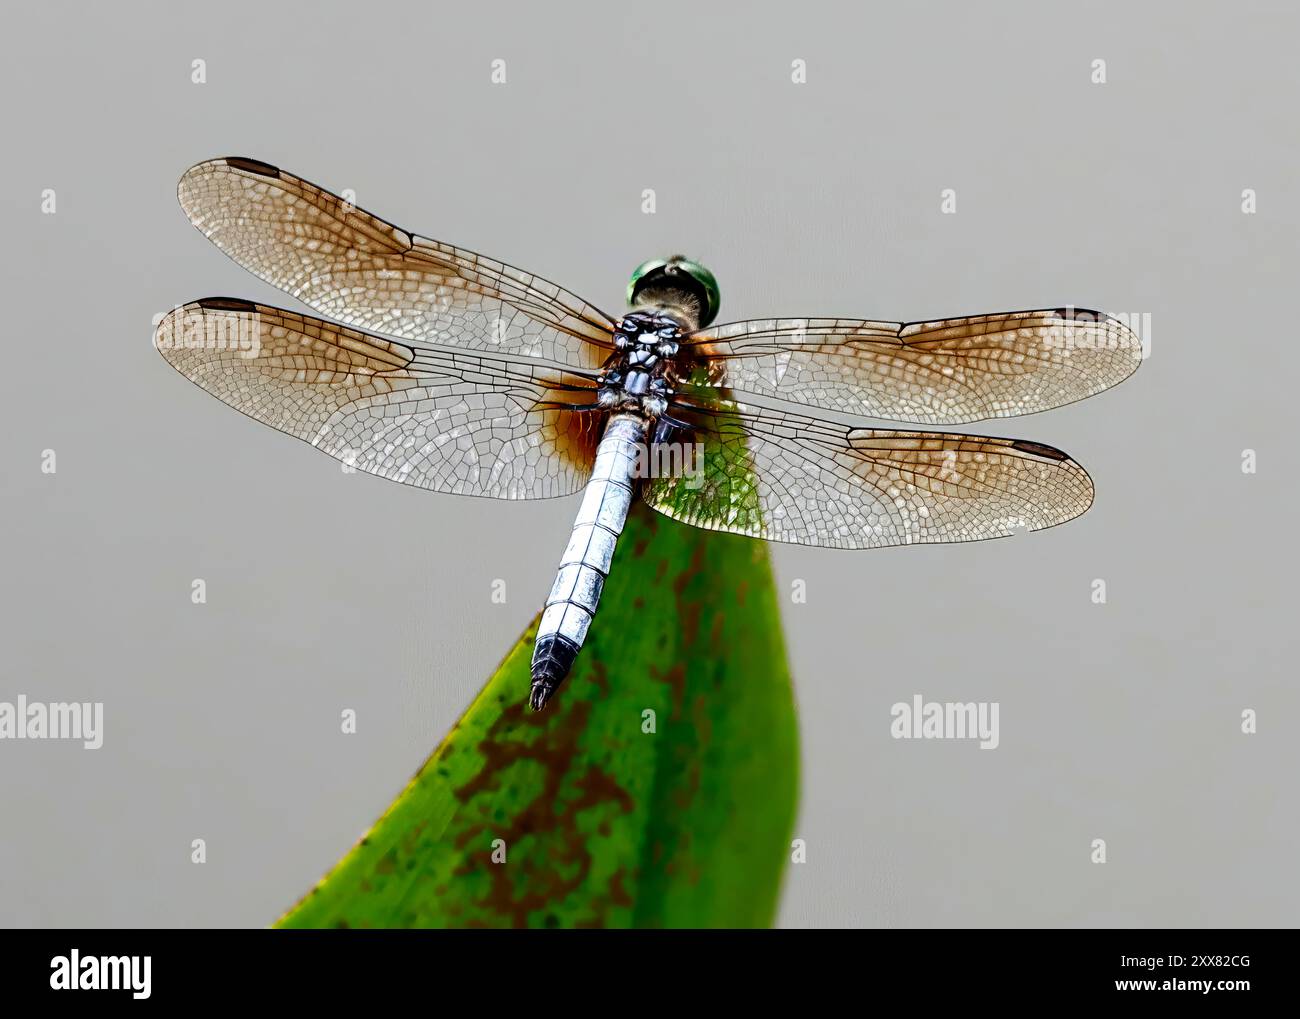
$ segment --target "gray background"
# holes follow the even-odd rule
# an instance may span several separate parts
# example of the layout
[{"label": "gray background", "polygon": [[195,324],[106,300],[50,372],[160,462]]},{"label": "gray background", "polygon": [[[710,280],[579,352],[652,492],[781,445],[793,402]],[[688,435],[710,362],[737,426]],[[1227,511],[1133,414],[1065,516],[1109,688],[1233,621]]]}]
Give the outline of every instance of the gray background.
[{"label": "gray background", "polygon": [[[782,925],[1291,925],[1298,917],[1293,565],[1294,402],[1299,353],[1289,295],[1297,275],[1296,15],[1283,4],[702,5],[242,4],[219,5],[25,6],[6,15],[3,189],[4,370],[0,374],[4,576],[1,699],[104,700],[105,747],[0,742],[0,922],[9,925],[265,925],[307,888],[374,819],[463,709],[547,591],[577,499],[519,505],[434,495],[339,470],[338,464],[231,411],[185,382],[150,348],[151,317],[188,298],[226,294],[293,305],[210,247],[179,212],[173,187],[186,166],[215,155],[253,155],[323,184],[405,227],[528,267],[615,311],[629,270],[644,257],[682,250],[710,264],[723,284],[724,318],[844,314],[909,319],[1070,303],[1152,315],[1152,357],[1132,381],[1082,404],[985,429],[1062,446],[1089,468],[1099,489],[1094,510],[1069,526],[999,542],[850,553],[775,546],[778,584],[807,581],[808,604],[784,606],[804,744],[799,835],[809,862],[789,868]],[[1001,748],[890,739],[889,706],[913,696],[1001,702]],[[341,708],[359,711],[360,733],[339,735]],[[1259,735],[1238,732],[1244,707],[1259,711]],[[958,214],[939,214],[940,189],[957,189]],[[208,605],[190,604],[191,578],[207,579]],[[489,84],[492,59],[508,61],[508,85]],[[194,837],[208,840],[209,863],[189,863]],[[1092,59],[1107,60],[1109,84],[1090,84]],[[1241,474],[1242,449],[1258,450],[1259,474]],[[642,188],[657,189],[658,214],[640,213]],[[57,215],[39,213],[45,187],[58,189]],[[790,84],[792,59],[808,61],[808,84]],[[508,604],[490,603],[491,579],[507,580]],[[1107,580],[1109,604],[1090,603],[1092,579]],[[207,60],[208,84],[190,84],[192,59]],[[1245,187],[1258,190],[1258,215],[1239,211]],[[1095,837],[1108,840],[1108,864],[1088,860]],[[45,448],[57,450],[58,474],[38,470]]]}]

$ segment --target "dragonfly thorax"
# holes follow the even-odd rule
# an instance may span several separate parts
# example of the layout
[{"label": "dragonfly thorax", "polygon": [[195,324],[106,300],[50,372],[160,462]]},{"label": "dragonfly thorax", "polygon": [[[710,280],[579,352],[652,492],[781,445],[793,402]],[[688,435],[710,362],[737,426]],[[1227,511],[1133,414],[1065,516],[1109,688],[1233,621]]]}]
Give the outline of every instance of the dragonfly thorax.
[{"label": "dragonfly thorax", "polygon": [[603,408],[636,411],[655,418],[663,413],[673,393],[666,373],[679,349],[680,325],[670,316],[646,312],[633,312],[622,318],[614,335],[616,351],[605,364],[601,377],[598,399]]},{"label": "dragonfly thorax", "polygon": [[677,320],[669,315],[643,311],[636,311],[628,314],[619,321],[614,337],[614,344],[618,350],[628,350],[640,348],[654,351],[662,356],[670,357],[676,354],[681,334],[681,327]]}]

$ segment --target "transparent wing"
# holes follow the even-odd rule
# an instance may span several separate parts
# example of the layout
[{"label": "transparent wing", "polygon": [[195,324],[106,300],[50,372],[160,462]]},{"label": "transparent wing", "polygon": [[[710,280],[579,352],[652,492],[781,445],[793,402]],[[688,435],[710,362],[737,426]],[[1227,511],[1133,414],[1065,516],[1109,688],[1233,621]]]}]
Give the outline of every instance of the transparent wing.
[{"label": "transparent wing", "polygon": [[509,361],[476,353],[394,342],[285,310],[234,299],[212,298],[181,306],[161,320],[154,343],[173,367],[206,391],[253,418],[307,442],[356,469],[421,488],[457,494],[513,499],[561,497],[581,490],[591,473],[600,415],[583,411],[594,403],[593,379],[583,373]]},{"label": "transparent wing", "polygon": [[646,502],[664,515],[696,526],[777,541],[849,549],[932,542],[960,542],[1007,536],[1021,529],[1037,530],[1060,524],[1084,512],[1092,502],[1093,486],[1085,470],[1057,449],[1030,442],[970,435],[852,428],[780,411],[723,402],[698,412],[681,408],[671,411],[694,426],[694,439],[702,453],[702,469],[644,481],[642,491]]},{"label": "transparent wing", "polygon": [[1033,413],[1078,401],[1120,383],[1137,369],[1142,355],[1140,339],[1121,322],[1100,312],[1059,308],[905,324],[843,319],[794,319],[742,321],[698,331],[691,336],[683,350],[702,364],[705,384],[731,389],[742,399],[748,393],[845,413],[931,424],[952,424]]},{"label": "transparent wing", "polygon": [[324,314],[352,326],[409,340],[541,358],[572,367],[598,367],[612,349],[612,319],[576,296],[543,279],[476,254],[404,231],[354,206],[335,195],[275,167],[248,159],[233,157],[204,162],[185,172],[178,185],[178,199],[193,224],[237,263]]}]

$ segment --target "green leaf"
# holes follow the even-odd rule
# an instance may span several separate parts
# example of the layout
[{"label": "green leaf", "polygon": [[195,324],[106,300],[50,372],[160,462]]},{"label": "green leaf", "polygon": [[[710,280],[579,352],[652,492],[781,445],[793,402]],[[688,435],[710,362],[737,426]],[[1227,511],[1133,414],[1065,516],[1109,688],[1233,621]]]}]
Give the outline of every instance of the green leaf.
[{"label": "green leaf", "polygon": [[[774,918],[796,808],[798,751],[795,713],[767,550],[763,542],[678,525],[637,504],[624,530],[598,613],[573,671],[542,714],[526,708],[533,627],[524,634],[461,720],[371,831],[278,925],[288,927],[598,926],[621,927],[767,926]],[[494,844],[504,847],[505,862],[494,862]]]}]

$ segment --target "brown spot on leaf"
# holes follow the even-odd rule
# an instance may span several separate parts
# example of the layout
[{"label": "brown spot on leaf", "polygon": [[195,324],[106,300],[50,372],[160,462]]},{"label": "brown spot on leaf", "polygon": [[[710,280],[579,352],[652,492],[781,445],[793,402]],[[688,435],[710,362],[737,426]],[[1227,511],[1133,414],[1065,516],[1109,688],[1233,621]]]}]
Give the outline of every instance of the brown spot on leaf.
[{"label": "brown spot on leaf", "polygon": [[602,660],[593,656],[589,663],[588,675],[592,682],[599,688],[602,693],[609,694],[609,684],[606,663]]},{"label": "brown spot on leaf", "polygon": [[658,665],[650,664],[650,675],[656,681],[665,683],[669,686],[672,704],[671,719],[675,720],[680,719],[686,683],[685,665],[679,661],[661,669]]},{"label": "brown spot on leaf", "polygon": [[624,885],[625,870],[621,868],[610,877],[610,901],[614,906],[628,908],[634,905],[632,897]]},{"label": "brown spot on leaf", "polygon": [[[488,891],[475,905],[519,927],[526,927],[531,914],[562,901],[588,881],[593,859],[586,832],[579,830],[578,819],[583,812],[606,805],[626,815],[634,808],[632,798],[613,776],[591,764],[579,775],[571,774],[591,708],[590,702],[570,697],[558,712],[545,716],[526,710],[521,703],[504,709],[476,749],[487,759],[481,770],[455,792],[469,811],[478,793],[498,791],[514,764],[529,760],[541,766],[543,788],[531,801],[504,822],[487,819],[469,824],[455,839],[457,847],[471,846],[488,834],[505,841],[508,853],[517,852],[518,843],[531,834],[545,835],[546,859],[512,856],[505,865],[482,865],[489,852],[490,839],[455,872],[461,876],[485,869],[491,883]],[[536,731],[531,742],[503,735],[518,727]]]},{"label": "brown spot on leaf", "polygon": [[686,597],[687,591],[692,582],[703,573],[705,566],[705,543],[700,541],[695,543],[690,563],[674,578],[672,586],[677,602],[677,613],[683,634],[683,652],[689,657],[698,636],[701,611],[703,606],[699,599]]}]

